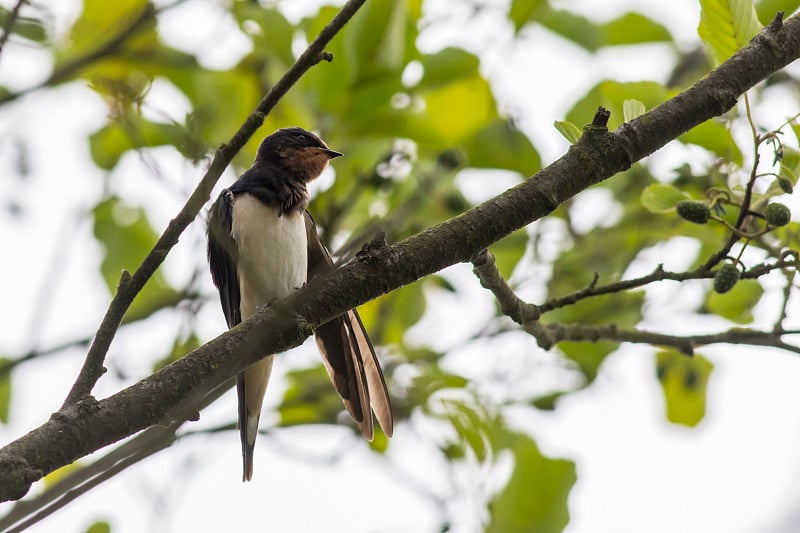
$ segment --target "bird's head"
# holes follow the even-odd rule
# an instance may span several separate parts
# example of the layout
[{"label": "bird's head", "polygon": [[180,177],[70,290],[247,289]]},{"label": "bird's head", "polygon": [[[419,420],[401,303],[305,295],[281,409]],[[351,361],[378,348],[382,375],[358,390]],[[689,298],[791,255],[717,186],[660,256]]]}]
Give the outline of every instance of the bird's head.
[{"label": "bird's head", "polygon": [[330,149],[318,136],[299,127],[281,128],[265,138],[261,143],[257,152],[256,163],[275,165],[284,169],[306,182],[316,179],[326,167],[330,159],[344,155],[341,153]]}]

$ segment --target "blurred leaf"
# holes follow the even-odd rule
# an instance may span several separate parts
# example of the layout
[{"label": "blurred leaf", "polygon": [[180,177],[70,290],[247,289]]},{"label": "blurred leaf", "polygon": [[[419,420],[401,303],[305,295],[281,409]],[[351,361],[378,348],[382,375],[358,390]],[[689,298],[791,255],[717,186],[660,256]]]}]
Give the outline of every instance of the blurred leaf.
[{"label": "blurred leaf", "polygon": [[667,42],[671,40],[670,32],[662,25],[638,13],[630,12],[606,23],[596,24],[588,19],[569,11],[557,10],[552,10],[540,18],[540,22],[545,27],[591,52],[607,46],[627,45],[657,42]]},{"label": "blurred leaf", "polygon": [[[101,272],[109,290],[113,294],[116,290],[122,271],[127,270],[132,273],[140,264],[157,240],[157,236],[149,222],[142,208],[135,208],[124,204],[120,198],[112,197],[98,203],[93,210],[94,224],[94,235],[103,247],[103,259],[101,265]],[[181,297],[167,282],[161,270],[153,275],[133,302],[126,316],[129,320],[133,317],[141,318],[150,314],[177,300]]]},{"label": "blurred leaf", "polygon": [[547,12],[548,8],[547,0],[512,0],[510,7],[509,16],[514,26],[515,32],[519,32],[519,30],[529,22],[536,20],[543,14]]},{"label": "blurred leaf", "polygon": [[485,461],[489,454],[490,449],[489,434],[491,426],[491,421],[487,419],[487,415],[474,407],[461,400],[445,400],[444,403],[447,409],[447,413],[445,417],[452,425],[461,439],[472,451],[479,462]]},{"label": "blurred leaf", "polygon": [[694,427],[702,420],[705,414],[707,386],[713,364],[701,355],[696,354],[691,358],[674,350],[667,350],[656,353],[657,372],[665,398],[667,419],[673,423]]},{"label": "blurred leaf", "polygon": [[558,132],[570,142],[571,145],[577,143],[580,138],[582,133],[580,129],[576,125],[571,122],[565,121],[555,121],[554,126]]},{"label": "blurred leaf", "polygon": [[44,488],[47,489],[54,487],[58,483],[67,477],[75,473],[83,468],[83,464],[78,461],[74,461],[74,462],[59,468],[44,477],[43,480]]},{"label": "blurred leaf", "polygon": [[[41,20],[32,17],[18,16],[11,29],[12,33],[31,41],[38,43],[42,43],[46,41],[48,37],[45,27]],[[11,13],[9,9],[0,5],[0,27],[6,28],[8,19]]]},{"label": "blurred leaf", "polygon": [[758,0],[755,6],[760,22],[764,25],[769,24],[775,17],[778,11],[782,11],[784,14],[784,20],[788,18],[792,13],[800,7],[800,0]]},{"label": "blurred leaf", "polygon": [[[9,420],[12,388],[11,376],[11,372],[5,372],[0,375],[0,423],[7,424]],[[0,367],[1,367],[11,362],[10,359],[4,357],[0,357]]]},{"label": "blurred leaf", "polygon": [[175,339],[169,353],[153,364],[153,370],[154,372],[179,359],[188,353],[196,349],[201,345],[200,340],[194,331],[192,331],[187,335],[179,334]]},{"label": "blurred leaf", "polygon": [[424,124],[440,137],[444,142],[450,145],[466,141],[473,136],[489,122],[497,118],[496,104],[488,83],[479,73],[470,76],[461,78],[445,85],[441,85],[434,89],[424,91],[425,103]]},{"label": "blurred leaf", "polygon": [[318,364],[313,367],[289,371],[286,375],[287,387],[281,403],[277,408],[280,426],[287,426],[323,423],[332,424],[336,423],[340,412],[344,411],[344,406],[335,392],[323,364]]},{"label": "blurred leaf", "polygon": [[[423,370],[420,374],[414,377],[407,393],[410,404],[418,406],[422,406],[426,409],[426,405],[431,395],[441,390],[448,389],[463,389],[468,384],[468,380],[461,376],[449,373],[443,370],[436,364],[430,365],[416,365]],[[438,362],[438,358],[433,362]]]},{"label": "blurred leaf", "polygon": [[294,63],[294,55],[291,48],[293,37],[295,33],[294,27],[288,22],[281,12],[276,9],[271,9],[254,2],[239,2],[232,3],[232,11],[241,29],[253,40],[253,52],[263,57],[272,57],[277,58],[283,63],[282,67],[287,67]]},{"label": "blurred leaf", "polygon": [[489,506],[490,522],[485,530],[489,533],[561,533],[569,521],[568,496],[577,478],[575,464],[571,461],[560,459],[552,459],[542,455],[534,441],[526,435],[510,432],[503,436],[507,448],[514,456],[514,467],[507,485],[495,496]]},{"label": "blurred leaf", "polygon": [[643,103],[637,100],[633,99],[627,99],[623,101],[623,116],[625,122],[629,122],[645,113],[646,109]]},{"label": "blurred leaf", "polygon": [[618,348],[619,343],[609,341],[589,342],[580,342],[564,341],[557,344],[559,350],[565,358],[576,364],[580,372],[586,379],[584,386],[591,384],[597,376],[599,369],[606,357]]},{"label": "blurred leaf", "polygon": [[467,153],[468,166],[476,168],[494,168],[512,170],[520,173],[527,177],[532,175],[540,169],[541,163],[539,155],[527,136],[508,122],[503,120],[494,120],[486,125],[467,140],[464,146]]},{"label": "blurred leaf", "polygon": [[524,228],[517,231],[495,243],[490,247],[490,251],[494,255],[499,272],[507,280],[510,278],[515,268],[525,252],[528,241],[528,235]]},{"label": "blurred leaf", "polygon": [[784,226],[777,228],[770,233],[787,247],[796,250],[800,249],[800,223],[795,222],[791,222]]},{"label": "blurred leaf", "polygon": [[378,344],[394,344],[401,345],[406,331],[420,319],[425,309],[425,299],[422,291],[423,283],[416,282],[384,295],[361,306],[358,310],[364,324],[374,342]]},{"label": "blurred leaf", "polygon": [[68,46],[59,49],[60,53],[56,65],[56,70],[60,62],[80,56],[100,48],[104,43],[109,41],[136,20],[148,6],[148,0],[118,0],[112,3],[101,0],[84,0],[82,12],[72,25],[69,35]]},{"label": "blurred leaf", "polygon": [[743,162],[743,157],[741,151],[734,140],[731,133],[730,129],[715,119],[711,119],[704,122],[679,137],[678,140],[684,143],[693,144],[704,148],[715,154],[721,158],[741,166]]},{"label": "blurred leaf", "polygon": [[688,198],[682,191],[670,185],[657,183],[649,185],[642,191],[641,200],[643,206],[651,212],[662,214],[669,213],[673,211],[677,203]]},{"label": "blurred leaf", "polygon": [[752,322],[753,318],[752,312],[754,307],[759,301],[764,292],[763,288],[756,280],[746,279],[738,282],[733,289],[724,294],[718,294],[714,291],[710,291],[707,298],[706,305],[709,311],[739,324],[747,324]]},{"label": "blurred leaf", "polygon": [[344,30],[343,37],[344,53],[349,57],[354,80],[365,80],[384,75],[388,72],[400,73],[405,65],[407,39],[406,38],[407,25],[410,21],[407,2],[403,0],[394,2],[367,2]]},{"label": "blurred leaf", "polygon": [[94,523],[87,528],[86,533],[111,533],[111,526],[109,522],[103,521],[99,521]]},{"label": "blurred leaf", "polygon": [[547,411],[553,411],[556,407],[556,402],[566,393],[563,391],[559,391],[536,397],[531,403],[534,407],[540,410]]},{"label": "blurred leaf", "polygon": [[374,433],[373,440],[369,442],[369,447],[374,451],[380,453],[385,453],[388,448],[389,440],[385,434],[382,430],[378,424],[374,428]]},{"label": "blurred leaf", "polygon": [[182,135],[180,129],[176,125],[155,123],[138,116],[130,116],[108,124],[96,132],[90,135],[89,139],[91,155],[95,163],[104,170],[110,170],[115,167],[122,155],[128,150],[165,145],[177,144]]},{"label": "blurred leaf", "polygon": [[703,41],[710,47],[718,64],[723,62],[748,43],[750,39],[756,35],[761,28],[752,0],[700,0],[701,12],[698,34]]},{"label": "blurred leaf", "polygon": [[421,57],[421,61],[424,71],[423,76],[418,86],[422,88],[434,88],[457,80],[461,78],[473,76],[478,73],[479,59],[476,55],[459,48],[448,47],[434,54],[427,54]]},{"label": "blurred leaf", "polygon": [[800,151],[784,145],[783,150],[783,154],[780,163],[780,177],[787,179],[794,185],[797,185],[798,176],[800,176]]},{"label": "blurred leaf", "polygon": [[673,39],[666,27],[641,14],[634,12],[629,12],[601,26],[604,46],[625,45],[659,42],[669,42]]}]

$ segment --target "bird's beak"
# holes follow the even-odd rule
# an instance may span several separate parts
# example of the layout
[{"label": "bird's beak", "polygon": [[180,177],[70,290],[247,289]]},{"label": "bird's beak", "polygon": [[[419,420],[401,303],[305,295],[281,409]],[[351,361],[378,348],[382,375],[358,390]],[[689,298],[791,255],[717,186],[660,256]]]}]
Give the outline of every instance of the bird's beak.
[{"label": "bird's beak", "polygon": [[343,153],[325,148],[321,150],[321,151],[327,155],[329,159],[331,159],[342,156],[344,154]]}]

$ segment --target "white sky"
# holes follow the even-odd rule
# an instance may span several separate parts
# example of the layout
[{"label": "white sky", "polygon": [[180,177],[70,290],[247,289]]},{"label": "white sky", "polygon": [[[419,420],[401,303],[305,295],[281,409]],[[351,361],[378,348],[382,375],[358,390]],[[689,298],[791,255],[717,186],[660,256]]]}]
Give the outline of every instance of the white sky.
[{"label": "white sky", "polygon": [[[706,419],[694,430],[668,425],[652,362],[652,349],[627,346],[609,358],[593,386],[562,401],[552,414],[514,408],[507,413],[513,425],[534,435],[545,454],[576,460],[579,479],[570,497],[571,520],[566,533],[787,532],[800,530],[797,505],[800,435],[800,364],[795,356],[770,350],[724,346],[701,350],[714,362]],[[416,416],[413,423],[400,425],[391,443],[389,464],[369,453],[365,444],[340,427],[295,428],[259,439],[254,482],[241,484],[238,436],[231,432],[187,439],[104,485],[30,530],[40,532],[81,531],[96,519],[109,519],[114,533],[145,531],[316,531],[381,532],[434,531],[442,514],[456,515],[453,531],[476,532],[485,516],[475,502],[486,485],[497,488],[498,477],[476,467],[450,480],[428,442],[441,434],[438,428]],[[0,200],[15,198],[26,210],[21,219],[0,210],[0,248],[6,251],[0,283],[2,328],[0,332],[0,354],[20,354],[34,346],[48,346],[95,330],[109,299],[96,273],[101,253],[92,243],[90,223],[72,209],[89,209],[101,196],[104,178],[112,189],[148,206],[152,224],[161,229],[177,211],[200,172],[166,148],[152,153],[165,180],[157,180],[137,156],[129,154],[108,178],[91,163],[85,138],[105,122],[104,104],[80,83],[33,95],[0,110]],[[429,52],[447,44],[460,44],[482,55],[482,65],[502,103],[519,114],[521,127],[529,134],[547,163],[562,154],[567,144],[551,126],[598,78],[665,80],[672,58],[663,47],[630,48],[590,55],[539,29],[527,30],[512,44],[509,29],[488,16],[466,31],[460,26],[423,36],[419,45]],[[544,388],[561,377],[530,339],[520,333],[488,346],[480,343],[449,356],[447,366],[473,378],[492,395],[498,383],[485,376],[512,376],[526,386]],[[12,423],[0,428],[0,442],[7,442],[41,423],[60,404],[82,360],[80,349],[16,369]],[[248,45],[213,2],[192,1],[171,12],[161,27],[172,43],[199,53],[206,64],[224,69]],[[688,47],[696,43],[697,5],[691,0],[655,2],[581,0],[559,4],[610,18],[633,7],[663,23]],[[179,325],[167,315],[155,328],[150,322],[119,335],[108,363],[134,377],[143,375]],[[412,334],[415,339],[440,330],[445,314],[473,308],[476,323],[492,311],[491,300],[464,265],[447,270],[461,292],[459,299],[439,298]],[[45,76],[50,65],[44,55],[12,43],[0,55],[0,84],[21,88]],[[726,327],[722,322],[680,321],[680,310],[691,308],[693,293],[663,286],[648,293],[653,308],[669,310],[646,325],[683,331]],[[164,270],[178,286],[187,280],[203,251],[203,225],[195,224],[172,252]],[[266,423],[284,388],[279,375],[290,366],[317,356],[308,344],[278,363],[262,421]],[[155,86],[147,113],[166,112],[180,118],[187,106],[167,84]],[[35,155],[29,177],[14,179],[7,138],[22,137]],[[203,413],[199,428],[233,420],[235,401],[232,392]],[[201,332],[209,339],[225,327],[214,300],[196,317]],[[466,176],[459,180],[471,200],[481,199],[510,185],[500,180],[495,191]],[[691,152],[675,146],[654,158],[666,173]],[[767,124],[797,111],[777,105],[759,111]],[[430,14],[459,17],[452,1],[431,2]],[[109,375],[99,383],[98,396],[114,393],[123,382]],[[314,8],[309,2],[283,2],[295,18]],[[460,496],[441,509],[425,495],[447,496],[457,489]],[[77,12],[75,3],[48,2],[66,17]],[[36,292],[56,272],[61,281],[40,296]],[[353,493],[369,503],[367,512],[353,510]],[[771,319],[776,299],[771,297],[759,309]],[[679,257],[682,244],[652,261]],[[33,328],[46,302],[46,326]],[[464,335],[456,331],[440,342],[454,344]],[[209,278],[203,289],[215,299]]]}]

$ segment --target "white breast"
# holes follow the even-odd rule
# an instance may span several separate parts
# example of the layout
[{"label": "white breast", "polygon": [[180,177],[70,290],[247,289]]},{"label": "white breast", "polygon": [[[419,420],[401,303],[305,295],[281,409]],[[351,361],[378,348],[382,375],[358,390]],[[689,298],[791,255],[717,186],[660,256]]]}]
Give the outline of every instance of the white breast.
[{"label": "white breast", "polygon": [[266,206],[250,194],[241,194],[234,200],[232,234],[236,242],[239,254],[238,267],[241,300],[239,305],[243,321],[254,314],[258,308],[277,298],[285,297],[306,282],[307,272],[307,239],[304,219],[302,214],[295,211],[279,217],[276,210]]}]

